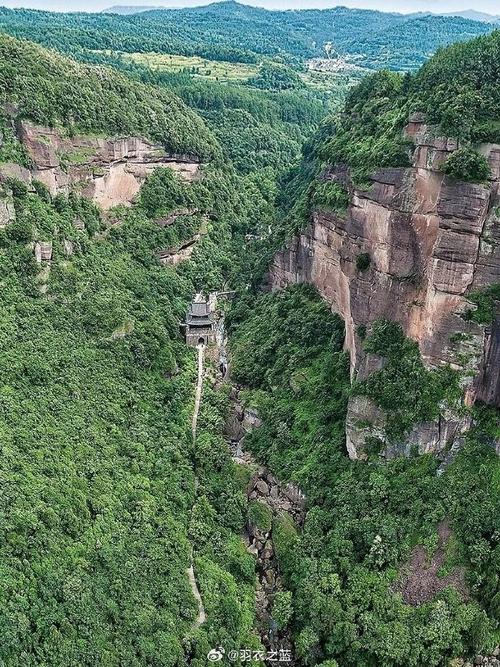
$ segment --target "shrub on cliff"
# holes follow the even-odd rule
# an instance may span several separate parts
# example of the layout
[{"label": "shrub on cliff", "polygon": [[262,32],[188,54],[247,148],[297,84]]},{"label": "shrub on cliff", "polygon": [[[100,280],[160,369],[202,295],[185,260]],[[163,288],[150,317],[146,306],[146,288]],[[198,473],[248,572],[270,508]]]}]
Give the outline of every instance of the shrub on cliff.
[{"label": "shrub on cliff", "polygon": [[335,212],[341,214],[345,212],[349,204],[350,199],[348,191],[343,186],[338,183],[327,181],[320,181],[313,184],[312,202],[314,206],[327,209]]},{"label": "shrub on cliff", "polygon": [[251,501],[248,505],[248,521],[258,529],[266,533],[270,531],[272,522],[272,514],[269,509],[265,504],[258,501]]},{"label": "shrub on cliff", "polygon": [[365,252],[360,254],[356,256],[356,267],[359,271],[363,272],[367,270],[371,263],[371,259],[370,254]]},{"label": "shrub on cliff", "polygon": [[467,311],[463,314],[464,319],[471,320],[480,324],[492,324],[500,308],[500,283],[496,283],[483,289],[472,292],[469,296],[469,300],[476,305],[476,309]]},{"label": "shrub on cliff", "polygon": [[387,361],[382,369],[372,374],[367,378],[354,384],[352,392],[356,395],[366,395],[385,411],[387,416],[386,433],[391,440],[400,440],[413,424],[431,420],[438,417],[442,401],[453,401],[460,393],[457,388],[457,375],[447,368],[428,370],[424,367],[417,343],[407,338],[398,324],[387,320],[378,320],[373,324],[370,332],[364,342],[365,351],[382,357]]},{"label": "shrub on cliff", "polygon": [[486,181],[491,175],[490,167],[485,157],[477,152],[472,147],[466,146],[453,152],[448,158],[442,167],[442,171],[448,175],[458,180],[474,182],[478,183]]}]

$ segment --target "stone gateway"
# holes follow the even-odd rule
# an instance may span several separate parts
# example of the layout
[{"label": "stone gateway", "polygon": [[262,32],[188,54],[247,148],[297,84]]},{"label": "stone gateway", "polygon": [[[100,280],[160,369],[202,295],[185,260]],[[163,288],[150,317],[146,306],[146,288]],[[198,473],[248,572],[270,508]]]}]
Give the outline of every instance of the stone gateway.
[{"label": "stone gateway", "polygon": [[214,316],[210,302],[204,298],[200,293],[194,299],[189,308],[186,316],[185,331],[187,345],[194,347],[200,344],[208,345],[215,343],[215,327]]}]

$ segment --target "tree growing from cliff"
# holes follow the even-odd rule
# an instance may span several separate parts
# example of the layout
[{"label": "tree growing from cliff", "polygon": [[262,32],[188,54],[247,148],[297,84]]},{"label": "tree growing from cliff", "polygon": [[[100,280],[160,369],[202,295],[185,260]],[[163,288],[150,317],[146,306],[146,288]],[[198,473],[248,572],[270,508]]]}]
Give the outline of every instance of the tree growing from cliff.
[{"label": "tree growing from cliff", "polygon": [[386,320],[378,320],[373,323],[363,345],[365,351],[377,355],[385,360],[383,367],[363,380],[354,383],[352,391],[356,395],[366,395],[385,411],[387,419],[385,428],[387,437],[393,441],[399,441],[413,424],[431,420],[438,417],[442,401],[453,403],[460,394],[457,383],[459,378],[453,371],[446,367],[428,370],[424,366],[417,343],[407,338],[399,325],[394,322]]},{"label": "tree growing from cliff", "polygon": [[491,171],[488,162],[485,157],[469,146],[464,146],[453,152],[447,159],[442,167],[442,171],[448,175],[458,180],[480,183],[488,180],[491,175]]}]

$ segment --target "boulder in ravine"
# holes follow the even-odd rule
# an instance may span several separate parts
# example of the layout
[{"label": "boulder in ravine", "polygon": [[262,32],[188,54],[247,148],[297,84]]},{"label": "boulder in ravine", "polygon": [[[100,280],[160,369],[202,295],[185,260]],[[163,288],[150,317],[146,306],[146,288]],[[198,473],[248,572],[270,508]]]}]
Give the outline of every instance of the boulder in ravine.
[{"label": "boulder in ravine", "polygon": [[255,488],[259,494],[265,496],[269,495],[269,486],[264,480],[260,479],[255,483]]},{"label": "boulder in ravine", "polygon": [[244,429],[248,432],[262,425],[262,421],[256,408],[250,407],[244,407],[243,419],[242,424]]}]

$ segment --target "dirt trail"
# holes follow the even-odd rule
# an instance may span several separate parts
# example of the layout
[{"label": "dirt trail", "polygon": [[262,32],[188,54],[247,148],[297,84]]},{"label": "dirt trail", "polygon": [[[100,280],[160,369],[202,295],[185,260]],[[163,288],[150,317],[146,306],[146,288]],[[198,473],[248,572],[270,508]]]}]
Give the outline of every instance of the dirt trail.
[{"label": "dirt trail", "polygon": [[[201,344],[197,346],[198,352],[198,370],[197,383],[195,395],[195,401],[192,422],[192,432],[193,442],[196,442],[197,423],[201,400],[203,384],[204,358],[205,346]],[[191,630],[195,630],[203,624],[206,620],[206,615],[201,597],[196,580],[194,572],[193,563],[186,570],[193,594],[198,604],[198,613]]]},{"label": "dirt trail", "polygon": [[192,629],[195,630],[203,624],[206,620],[206,616],[201,596],[198,588],[197,583],[195,578],[193,564],[187,570],[187,572],[192,592],[198,604],[198,609],[199,609],[197,617],[193,624]]},{"label": "dirt trail", "polygon": [[205,346],[201,344],[197,345],[198,353],[198,374],[195,398],[195,402],[192,420],[192,431],[193,441],[196,440],[197,423],[201,399],[203,384],[203,376],[204,358]]}]

